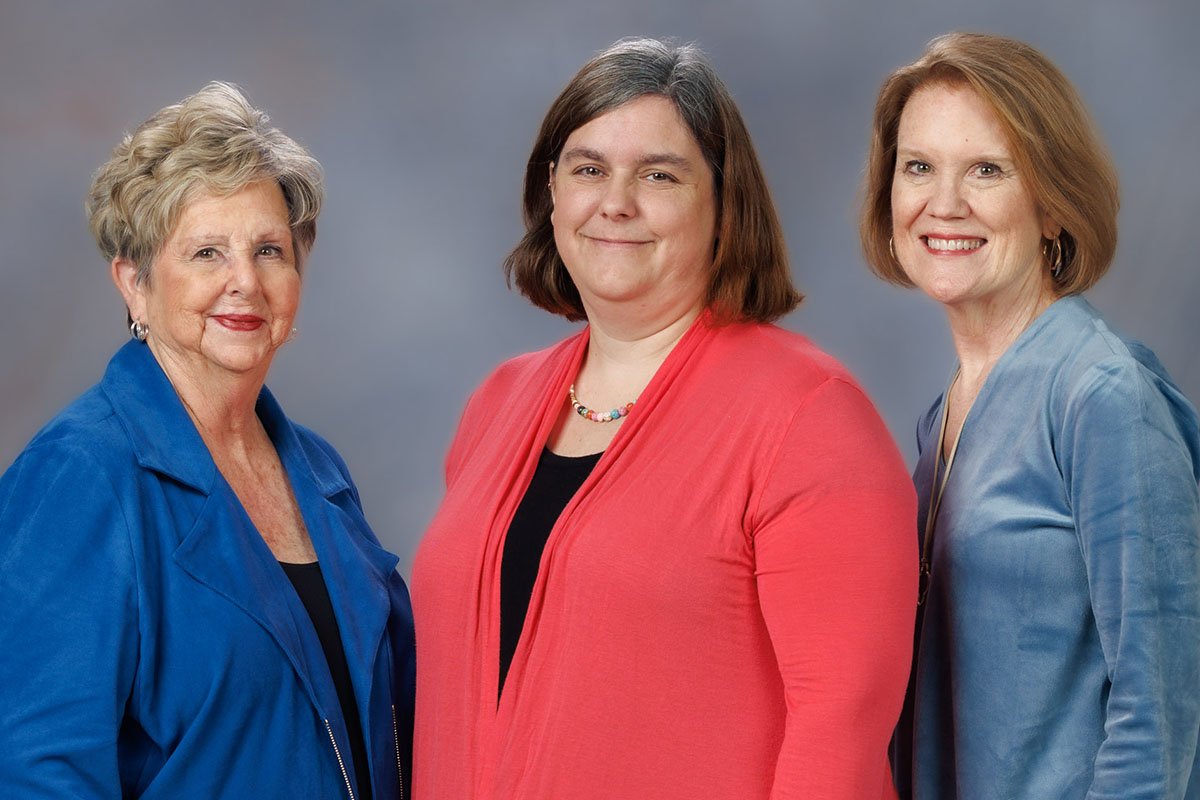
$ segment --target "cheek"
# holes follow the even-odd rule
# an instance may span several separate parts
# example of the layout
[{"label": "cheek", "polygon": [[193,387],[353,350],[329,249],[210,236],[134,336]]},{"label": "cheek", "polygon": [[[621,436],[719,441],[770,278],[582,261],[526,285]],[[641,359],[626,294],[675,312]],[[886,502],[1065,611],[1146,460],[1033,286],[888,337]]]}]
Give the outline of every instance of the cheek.
[{"label": "cheek", "polygon": [[283,316],[293,316],[298,305],[301,286],[301,281],[299,275],[293,271],[288,274],[281,274],[276,277],[270,294],[273,311],[277,314]]},{"label": "cheek", "polygon": [[914,217],[913,210],[916,202],[911,192],[894,186],[890,198],[891,212],[893,228],[898,229],[905,227]]}]

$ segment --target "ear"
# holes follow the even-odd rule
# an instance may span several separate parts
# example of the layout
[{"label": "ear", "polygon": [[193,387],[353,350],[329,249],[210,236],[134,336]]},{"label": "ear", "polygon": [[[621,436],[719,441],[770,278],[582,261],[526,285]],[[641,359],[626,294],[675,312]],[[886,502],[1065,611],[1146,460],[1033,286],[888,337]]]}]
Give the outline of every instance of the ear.
[{"label": "ear", "polygon": [[1044,213],[1042,216],[1042,234],[1045,239],[1052,240],[1058,238],[1062,231],[1062,226],[1049,215]]},{"label": "ear", "polygon": [[133,320],[146,322],[146,308],[145,287],[137,281],[137,265],[130,259],[118,256],[111,263],[111,275],[115,285],[121,294]]},{"label": "ear", "polygon": [[552,207],[555,205],[555,173],[556,163],[552,160],[548,166],[548,186],[550,194]]}]

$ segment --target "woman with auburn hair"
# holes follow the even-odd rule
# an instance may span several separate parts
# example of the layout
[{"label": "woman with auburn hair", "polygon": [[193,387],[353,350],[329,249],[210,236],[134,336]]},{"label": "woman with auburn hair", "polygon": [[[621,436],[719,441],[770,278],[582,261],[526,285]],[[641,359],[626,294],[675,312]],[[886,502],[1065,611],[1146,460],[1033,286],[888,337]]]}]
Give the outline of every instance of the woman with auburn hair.
[{"label": "woman with auburn hair", "polygon": [[119,144],[94,177],[88,203],[89,222],[125,305],[131,339],[113,356],[100,382],[51,420],[0,479],[0,687],[0,792],[6,798],[398,798],[409,789],[415,659],[409,592],[367,523],[346,465],[327,441],[287,418],[264,381],[276,351],[294,336],[303,267],[312,247],[323,196],[321,166],[231,85],[218,82],[154,114]]},{"label": "woman with auburn hair", "polygon": [[899,455],[871,403],[842,367],[801,337],[769,324],[796,305],[776,215],[746,128],[728,92],[696,48],[632,39],[616,43],[586,64],[550,107],[528,162],[524,188],[525,237],[505,263],[508,275],[535,305],[588,326],[559,345],[502,364],[471,398],[447,457],[447,494],[416,557],[413,586],[419,645],[416,751],[418,798],[466,800],[572,798],[893,798],[885,750],[900,709],[908,667],[916,584],[916,555],[909,532],[916,504]]},{"label": "woman with auburn hair", "polygon": [[1155,798],[1199,798],[1200,664],[1200,440],[1196,412],[1149,349],[1114,332],[1079,293],[1095,284],[1110,266],[1116,245],[1117,180],[1074,87],[1045,56],[1025,44],[994,36],[954,33],[933,40],[919,60],[892,73],[881,87],[875,113],[860,234],[869,264],[886,281],[919,288],[944,306],[959,360],[947,388],[919,422],[915,479],[920,505],[921,585],[914,678],[895,744],[896,775],[903,797],[938,798]]}]

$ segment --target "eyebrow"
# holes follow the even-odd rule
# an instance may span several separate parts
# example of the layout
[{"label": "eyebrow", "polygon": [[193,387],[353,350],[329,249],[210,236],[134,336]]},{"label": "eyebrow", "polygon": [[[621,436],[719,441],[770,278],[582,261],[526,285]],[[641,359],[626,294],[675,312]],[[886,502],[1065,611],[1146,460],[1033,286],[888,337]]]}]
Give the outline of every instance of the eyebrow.
[{"label": "eyebrow", "polygon": [[[663,164],[690,171],[694,169],[692,162],[684,157],[673,153],[649,153],[641,156],[637,159],[638,166],[645,166],[655,164]],[[590,160],[603,162],[607,161],[606,157],[600,152],[584,147],[575,147],[563,152],[559,160],[563,162],[571,160]]]},{"label": "eyebrow", "polygon": [[[1010,154],[1002,155],[998,153],[989,154],[983,153],[979,153],[973,156],[969,160],[996,163],[1002,162],[1015,163],[1016,160],[1014,156]],[[898,162],[903,157],[911,157],[923,160],[934,160],[933,157],[928,155],[924,150],[914,147],[905,148],[896,147],[896,157]]]}]

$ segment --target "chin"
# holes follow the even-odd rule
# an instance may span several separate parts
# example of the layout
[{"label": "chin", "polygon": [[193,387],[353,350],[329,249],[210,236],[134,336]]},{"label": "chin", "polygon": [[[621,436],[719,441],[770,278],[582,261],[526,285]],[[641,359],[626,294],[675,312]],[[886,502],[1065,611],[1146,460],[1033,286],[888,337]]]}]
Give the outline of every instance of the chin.
[{"label": "chin", "polygon": [[206,356],[212,365],[230,373],[241,374],[259,371],[265,371],[271,363],[272,353],[260,351],[256,348],[253,352],[248,349],[228,350],[223,352],[207,353]]}]

